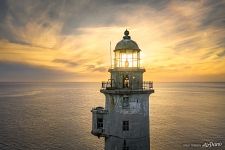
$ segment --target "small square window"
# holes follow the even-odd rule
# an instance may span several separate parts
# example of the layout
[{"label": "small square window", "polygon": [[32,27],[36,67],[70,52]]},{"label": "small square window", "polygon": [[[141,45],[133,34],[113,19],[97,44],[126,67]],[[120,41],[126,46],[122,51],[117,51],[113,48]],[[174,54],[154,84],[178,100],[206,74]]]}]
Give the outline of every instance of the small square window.
[{"label": "small square window", "polygon": [[123,97],[122,106],[122,108],[128,108],[129,106],[129,97]]},{"label": "small square window", "polygon": [[97,118],[97,129],[102,129],[103,127],[103,118]]},{"label": "small square window", "polygon": [[123,129],[122,127],[123,131],[129,131],[129,121],[123,121]]},{"label": "small square window", "polygon": [[127,146],[123,146],[123,150],[129,150],[129,147]]}]

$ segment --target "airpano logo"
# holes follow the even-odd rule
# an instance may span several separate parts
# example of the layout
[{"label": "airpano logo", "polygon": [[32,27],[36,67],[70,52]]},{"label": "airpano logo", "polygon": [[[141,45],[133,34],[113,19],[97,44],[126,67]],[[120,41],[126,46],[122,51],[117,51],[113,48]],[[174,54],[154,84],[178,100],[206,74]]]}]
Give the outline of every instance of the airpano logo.
[{"label": "airpano logo", "polygon": [[211,142],[206,142],[202,144],[200,143],[187,143],[183,144],[183,147],[190,148],[214,148],[212,147],[216,148],[217,147],[218,148],[223,146],[223,143],[221,142],[217,142],[209,141]]},{"label": "airpano logo", "polygon": [[224,144],[221,142],[206,142],[201,146],[204,147],[208,148],[215,147],[220,147]]}]

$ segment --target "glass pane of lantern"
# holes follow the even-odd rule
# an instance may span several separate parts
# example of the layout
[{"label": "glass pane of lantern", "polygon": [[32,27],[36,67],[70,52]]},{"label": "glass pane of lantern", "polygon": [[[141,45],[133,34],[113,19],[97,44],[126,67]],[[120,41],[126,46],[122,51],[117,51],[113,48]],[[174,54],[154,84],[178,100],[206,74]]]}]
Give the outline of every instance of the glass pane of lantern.
[{"label": "glass pane of lantern", "polygon": [[120,56],[120,52],[118,51],[116,51],[115,54],[114,63],[114,67],[119,67],[119,63],[120,59],[119,61]]},{"label": "glass pane of lantern", "polygon": [[133,67],[138,67],[137,63],[137,59],[134,59],[133,62]]},{"label": "glass pane of lantern", "polygon": [[133,59],[137,59],[137,54],[138,56],[137,52],[133,52]]},{"label": "glass pane of lantern", "polygon": [[121,67],[132,67],[132,53],[121,53]]},{"label": "glass pane of lantern", "polygon": [[125,53],[121,53],[121,61],[120,59],[121,63],[121,67],[125,67],[126,54]]}]

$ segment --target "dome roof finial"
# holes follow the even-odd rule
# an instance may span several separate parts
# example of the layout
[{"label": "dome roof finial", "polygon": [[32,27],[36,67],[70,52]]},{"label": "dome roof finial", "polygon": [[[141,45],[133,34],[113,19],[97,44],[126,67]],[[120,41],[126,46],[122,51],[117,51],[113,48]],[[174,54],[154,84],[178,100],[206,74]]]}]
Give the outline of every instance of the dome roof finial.
[{"label": "dome roof finial", "polygon": [[140,51],[140,50],[137,43],[135,41],[131,40],[131,37],[129,36],[129,32],[127,29],[124,31],[124,35],[122,40],[117,43],[115,48],[114,51],[121,50],[129,50]]},{"label": "dome roof finial", "polygon": [[124,33],[123,39],[131,39],[131,37],[129,35],[129,31],[126,29]]}]

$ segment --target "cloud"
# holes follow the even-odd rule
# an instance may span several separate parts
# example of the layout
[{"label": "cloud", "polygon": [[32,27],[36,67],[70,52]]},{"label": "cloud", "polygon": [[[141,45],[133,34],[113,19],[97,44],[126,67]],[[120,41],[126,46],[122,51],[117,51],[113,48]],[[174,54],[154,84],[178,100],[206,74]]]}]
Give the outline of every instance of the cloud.
[{"label": "cloud", "polygon": [[225,15],[224,13],[225,1],[218,0],[212,1],[208,0],[203,3],[204,5],[203,7],[209,10],[205,15],[205,16],[202,20],[202,27],[206,27],[213,26],[219,28],[224,28],[225,26]]},{"label": "cloud", "polygon": [[76,62],[70,61],[71,60],[61,59],[54,59],[53,62],[65,64],[73,67],[76,66],[80,65]]},{"label": "cloud", "polygon": [[75,78],[79,78],[79,75],[74,73],[66,72],[61,70],[57,70],[53,68],[49,68],[41,66],[36,66],[28,64],[17,63],[13,62],[5,62],[1,61],[0,64],[0,72],[1,72],[0,76],[0,80],[1,82],[4,81],[12,82],[19,81],[28,81],[26,82],[33,81],[44,81],[42,82],[56,81],[60,82],[61,81],[65,81],[65,79],[68,79],[68,81],[74,80]]},{"label": "cloud", "polygon": [[224,57],[225,55],[225,50],[222,51],[217,54],[217,56],[222,57]]},{"label": "cloud", "polygon": [[91,71],[96,72],[94,71],[102,72],[106,72],[108,68],[109,67],[104,66],[100,66],[100,67],[93,65],[87,65],[86,68]]}]

